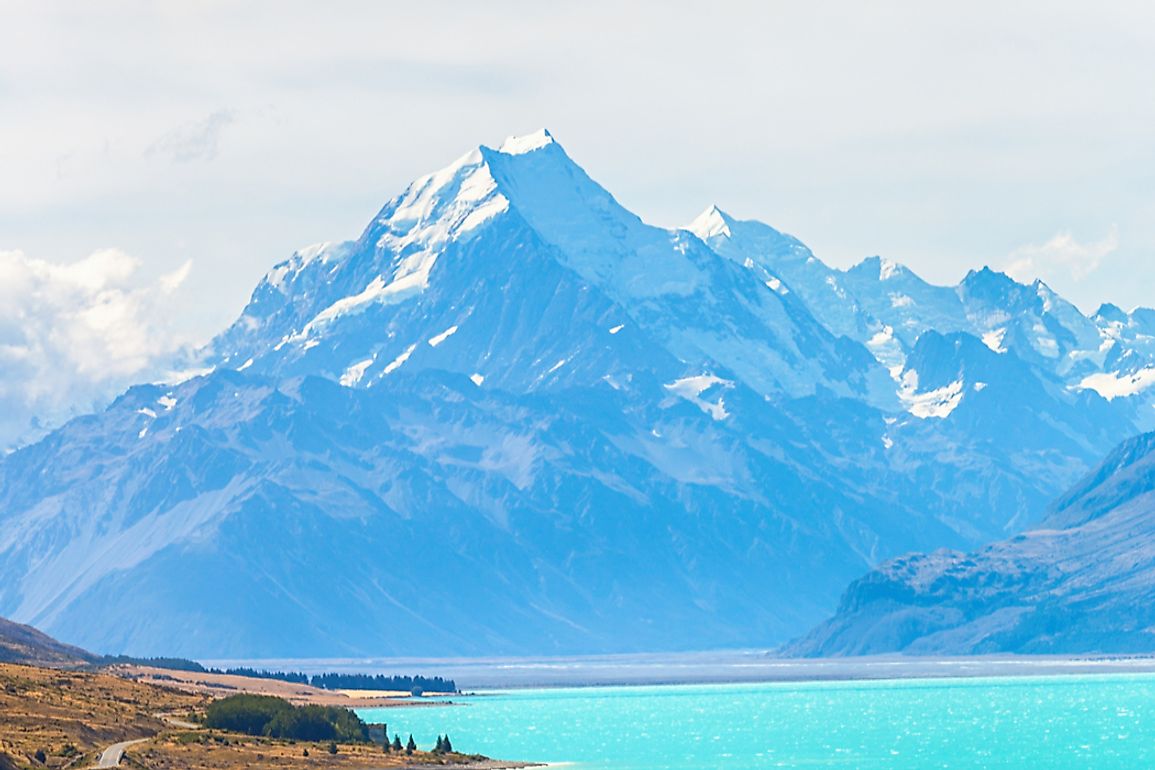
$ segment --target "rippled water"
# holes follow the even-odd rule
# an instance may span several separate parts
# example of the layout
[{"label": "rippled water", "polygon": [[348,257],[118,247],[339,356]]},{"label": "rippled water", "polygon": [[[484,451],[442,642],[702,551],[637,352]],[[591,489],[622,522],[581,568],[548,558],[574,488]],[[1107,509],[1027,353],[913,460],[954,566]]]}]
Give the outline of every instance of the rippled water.
[{"label": "rippled water", "polygon": [[1134,768],[1155,767],[1155,675],[1101,675],[1011,678],[552,689],[508,691],[453,699],[458,705],[359,710],[368,721],[387,722],[391,732],[412,733],[422,747],[431,746],[437,734],[449,732],[456,749],[508,759],[574,763],[582,768],[733,770],[788,767],[893,768]]}]

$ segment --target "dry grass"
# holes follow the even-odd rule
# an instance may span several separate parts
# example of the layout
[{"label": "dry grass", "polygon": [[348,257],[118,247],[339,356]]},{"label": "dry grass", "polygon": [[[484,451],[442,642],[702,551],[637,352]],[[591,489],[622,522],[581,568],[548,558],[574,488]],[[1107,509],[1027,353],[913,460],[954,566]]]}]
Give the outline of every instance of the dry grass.
[{"label": "dry grass", "polygon": [[205,697],[131,682],[109,675],[66,671],[11,664],[0,664],[0,753],[18,767],[32,766],[35,752],[43,751],[47,757],[46,767],[87,766],[82,756],[91,759],[94,754],[108,745],[119,741],[152,736],[165,729],[165,723],[155,715],[164,712],[184,713],[203,707]]},{"label": "dry grass", "polygon": [[[260,738],[207,730],[190,730],[167,721],[164,717],[183,719],[201,711],[213,697],[266,686],[265,679],[225,683],[237,689],[207,688],[192,692],[170,686],[172,682],[151,683],[103,673],[77,672],[0,663],[0,770],[54,768],[80,770],[94,764],[101,750],[114,743],[140,738],[151,739],[129,749],[121,766],[146,770],[234,770],[263,767],[303,770],[310,768],[428,768],[446,766],[488,768],[524,766],[486,761],[460,755],[442,756],[418,752],[413,755],[387,753],[374,744],[339,746],[336,754],[328,753],[328,743],[309,743]],[[41,750],[47,760],[42,764],[34,757]],[[335,692],[326,696],[342,698],[355,701]],[[297,693],[308,703],[309,693]]]},{"label": "dry grass", "polygon": [[413,755],[386,753],[377,745],[339,745],[337,755],[327,752],[328,743],[290,742],[215,733],[194,733],[179,733],[129,749],[129,759],[150,770],[184,770],[194,768],[205,770],[239,770],[246,767],[279,768],[286,770],[302,770],[309,768],[391,768],[420,766],[453,765],[460,766],[470,758],[440,756],[418,752]]}]

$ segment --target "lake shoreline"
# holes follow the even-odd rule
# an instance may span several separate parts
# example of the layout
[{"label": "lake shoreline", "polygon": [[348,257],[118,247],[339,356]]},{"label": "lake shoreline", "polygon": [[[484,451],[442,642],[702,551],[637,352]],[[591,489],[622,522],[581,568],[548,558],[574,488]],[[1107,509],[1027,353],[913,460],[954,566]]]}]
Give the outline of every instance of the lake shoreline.
[{"label": "lake shoreline", "polygon": [[[863,681],[998,677],[1155,673],[1155,655],[1016,656],[916,657],[898,655],[815,659],[777,658],[764,651],[723,651],[699,653],[668,653],[561,657],[449,659],[348,659],[244,661],[248,665],[268,667],[290,667],[294,670],[331,670],[353,672],[416,670],[456,679],[464,694],[485,690],[714,684]],[[416,705],[421,700],[409,700],[394,705]]]},{"label": "lake shoreline", "polygon": [[755,770],[811,766],[876,767],[915,770],[931,767],[1094,767],[1098,770],[1125,770],[1152,766],[1155,752],[1155,675],[1046,677],[828,683],[812,683],[511,690],[473,701],[468,708],[396,710],[390,713],[394,729],[425,744],[446,731],[459,743],[488,756],[535,757],[547,762],[571,762],[580,767],[621,770],[695,770],[723,766]]}]

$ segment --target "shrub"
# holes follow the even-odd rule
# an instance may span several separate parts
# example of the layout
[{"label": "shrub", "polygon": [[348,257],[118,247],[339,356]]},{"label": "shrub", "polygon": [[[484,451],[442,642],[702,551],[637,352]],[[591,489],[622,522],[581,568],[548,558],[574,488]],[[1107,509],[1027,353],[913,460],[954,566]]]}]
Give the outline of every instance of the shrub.
[{"label": "shrub", "polygon": [[313,705],[297,707],[284,700],[273,696],[251,695],[235,695],[210,703],[206,711],[205,723],[207,727],[244,733],[249,735],[312,741],[337,740],[352,742],[368,741],[368,726],[349,709]]},{"label": "shrub", "polygon": [[264,735],[267,726],[279,716],[291,712],[294,707],[285,700],[273,696],[255,695],[234,695],[210,703],[206,710],[205,725],[210,728],[222,729],[253,735]]}]

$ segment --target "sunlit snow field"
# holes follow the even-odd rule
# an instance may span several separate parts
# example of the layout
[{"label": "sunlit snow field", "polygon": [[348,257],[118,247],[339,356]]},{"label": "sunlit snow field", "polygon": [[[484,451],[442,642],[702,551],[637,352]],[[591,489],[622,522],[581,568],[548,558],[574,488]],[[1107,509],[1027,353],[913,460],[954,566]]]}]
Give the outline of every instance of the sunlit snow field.
[{"label": "sunlit snow field", "polygon": [[457,749],[501,758],[573,763],[579,767],[625,770],[751,769],[784,767],[907,768],[1139,768],[1155,764],[1155,674],[1131,674],[847,682],[605,687],[500,691],[453,699],[457,705],[359,710],[365,720],[387,722],[392,733],[413,734],[421,746],[431,745],[438,733],[449,732]]}]

